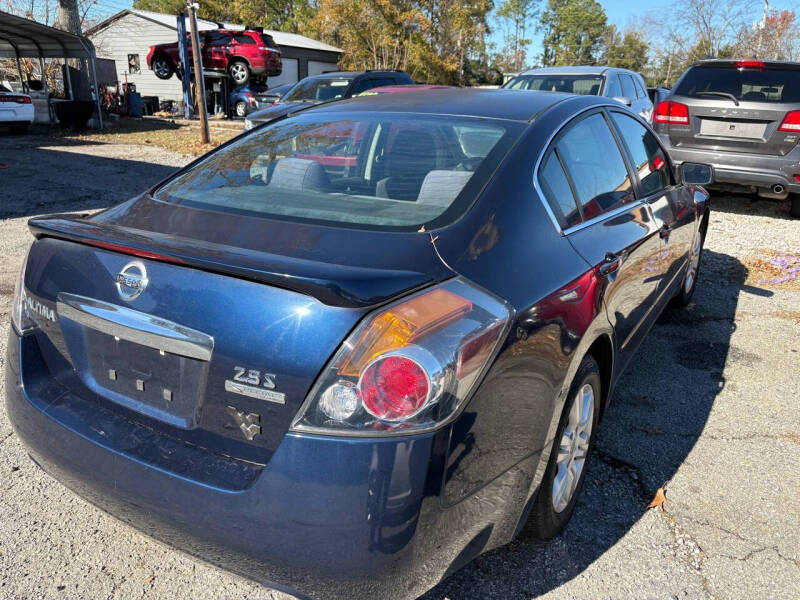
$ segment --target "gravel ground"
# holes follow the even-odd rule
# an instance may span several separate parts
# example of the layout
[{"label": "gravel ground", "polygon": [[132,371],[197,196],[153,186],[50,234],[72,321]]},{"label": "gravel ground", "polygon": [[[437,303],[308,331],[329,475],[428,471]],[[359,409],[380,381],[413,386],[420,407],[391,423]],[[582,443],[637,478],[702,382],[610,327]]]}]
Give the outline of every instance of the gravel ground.
[{"label": "gravel ground", "polygon": [[[800,368],[800,286],[797,279],[780,282],[788,264],[800,265],[800,223],[787,218],[787,205],[741,197],[716,197],[694,305],[683,311],[668,310],[653,329],[620,384],[602,426],[583,495],[564,535],[545,545],[516,542],[486,554],[426,594],[426,599],[529,598],[797,598],[800,585],[800,422],[795,393]],[[278,598],[284,596],[209,566],[151,540],[90,506],[34,466],[14,435],[4,412],[0,409],[0,598]],[[36,136],[23,138],[0,135],[0,190],[0,368],[3,364],[13,283],[30,238],[25,225],[28,216],[49,212],[99,208],[132,196],[189,159],[152,147],[69,143]],[[666,490],[665,511],[646,508],[659,486]]]}]

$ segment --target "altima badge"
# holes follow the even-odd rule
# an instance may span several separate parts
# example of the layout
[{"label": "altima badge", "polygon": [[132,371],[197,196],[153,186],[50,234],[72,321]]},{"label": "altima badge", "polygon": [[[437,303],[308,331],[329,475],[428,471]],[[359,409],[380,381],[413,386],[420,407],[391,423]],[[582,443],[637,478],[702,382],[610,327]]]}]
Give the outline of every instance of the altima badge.
[{"label": "altima badge", "polygon": [[121,271],[116,275],[115,280],[117,290],[121,298],[126,301],[131,301],[138,297],[144,290],[148,284],[147,272],[143,263],[139,261],[134,261],[125,265]]},{"label": "altima badge", "polygon": [[251,441],[253,440],[255,436],[261,433],[260,419],[260,415],[253,413],[246,413],[237,409],[232,406],[227,406],[228,411],[246,438]]}]

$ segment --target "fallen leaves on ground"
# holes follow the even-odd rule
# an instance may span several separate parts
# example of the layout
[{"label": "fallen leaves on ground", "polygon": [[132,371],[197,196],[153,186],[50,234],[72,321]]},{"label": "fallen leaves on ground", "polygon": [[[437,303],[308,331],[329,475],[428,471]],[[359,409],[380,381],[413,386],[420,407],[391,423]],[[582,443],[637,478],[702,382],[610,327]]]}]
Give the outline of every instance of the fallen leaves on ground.
[{"label": "fallen leaves on ground", "polygon": [[742,262],[748,271],[747,283],[751,285],[760,285],[775,286],[785,289],[793,289],[800,290],[800,254],[785,252],[780,252],[769,249],[763,249],[756,255],[747,258]]},{"label": "fallen leaves on ground", "polygon": [[790,441],[800,446],[800,435],[793,433],[782,433],[784,434],[779,434],[774,437],[781,439],[785,439]]},{"label": "fallen leaves on ground", "polygon": [[648,504],[647,508],[649,509],[657,507],[660,511],[664,512],[666,499],[664,489],[660,487],[657,491],[652,501]]},{"label": "fallen leaves on ground", "polygon": [[150,575],[145,581],[145,585],[152,585],[156,577],[155,575]]},{"label": "fallen leaves on ground", "polygon": [[638,425],[634,428],[645,433],[649,435],[663,435],[664,431],[658,428],[645,425]]}]

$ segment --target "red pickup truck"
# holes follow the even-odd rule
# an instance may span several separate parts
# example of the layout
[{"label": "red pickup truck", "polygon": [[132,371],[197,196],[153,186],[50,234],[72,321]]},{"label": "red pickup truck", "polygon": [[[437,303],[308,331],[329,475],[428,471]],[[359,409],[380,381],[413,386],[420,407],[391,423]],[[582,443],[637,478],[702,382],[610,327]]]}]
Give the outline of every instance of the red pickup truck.
[{"label": "red pickup truck", "polygon": [[[203,70],[227,72],[236,86],[246,84],[252,76],[276,76],[282,73],[282,53],[270,35],[253,30],[230,30],[218,29],[200,32],[200,46]],[[174,73],[178,73],[180,62],[177,42],[151,46],[147,59],[148,66],[159,79],[169,79]],[[190,38],[188,42],[189,60],[192,60],[192,48]]]}]

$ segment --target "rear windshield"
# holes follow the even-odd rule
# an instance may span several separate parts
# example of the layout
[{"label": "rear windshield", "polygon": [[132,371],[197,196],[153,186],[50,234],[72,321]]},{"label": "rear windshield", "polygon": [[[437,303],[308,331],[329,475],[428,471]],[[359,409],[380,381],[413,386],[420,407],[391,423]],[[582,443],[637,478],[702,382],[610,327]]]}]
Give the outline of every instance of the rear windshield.
[{"label": "rear windshield", "polygon": [[710,67],[691,67],[675,88],[676,95],[700,98],[724,98],[723,94],[732,95],[739,101],[786,103],[800,103],[800,70],[778,69],[746,69]]},{"label": "rear windshield", "polygon": [[305,113],[258,128],[173,178],[154,192],[154,199],[215,210],[302,221],[322,222],[369,228],[415,229],[424,224],[439,226],[452,222],[469,208],[522,129],[524,124],[489,119],[411,114],[374,113],[350,115]]},{"label": "rear windshield", "polygon": [[297,84],[284,96],[284,100],[288,102],[303,101],[326,101],[340,99],[343,97],[351,81],[349,78],[330,78],[326,79],[313,79],[306,81],[302,81]]},{"label": "rear windshield", "polygon": [[560,75],[550,74],[548,75],[520,75],[511,80],[503,86],[508,89],[529,90],[572,93],[582,95],[598,95],[602,86],[603,75]]},{"label": "rear windshield", "polygon": [[260,37],[265,46],[269,47],[270,48],[277,49],[278,47],[271,36],[266,34],[260,34]]}]

